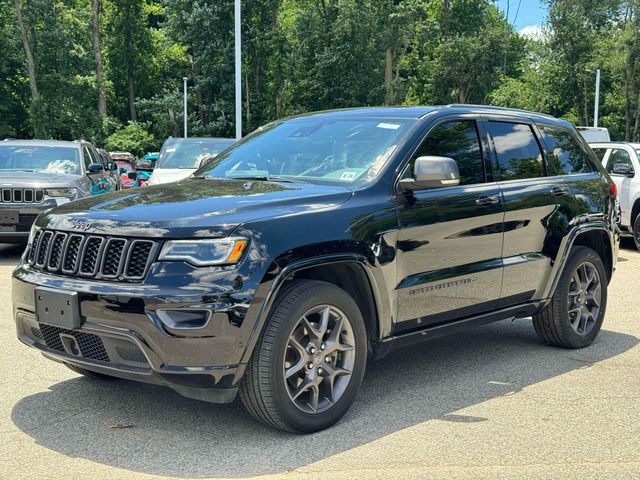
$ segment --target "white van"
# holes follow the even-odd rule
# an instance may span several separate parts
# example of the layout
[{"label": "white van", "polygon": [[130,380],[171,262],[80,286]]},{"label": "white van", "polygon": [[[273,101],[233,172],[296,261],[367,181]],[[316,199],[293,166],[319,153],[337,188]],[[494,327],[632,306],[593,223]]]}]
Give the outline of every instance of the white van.
[{"label": "white van", "polygon": [[607,128],[597,127],[593,127],[577,126],[576,128],[578,131],[587,142],[588,143],[606,142],[610,142],[610,136]]},{"label": "white van", "polygon": [[178,138],[170,137],[165,141],[148,184],[153,185],[174,182],[186,178],[196,171],[201,165],[202,160],[208,157],[214,156],[226,149],[236,141],[234,139],[220,138]]}]

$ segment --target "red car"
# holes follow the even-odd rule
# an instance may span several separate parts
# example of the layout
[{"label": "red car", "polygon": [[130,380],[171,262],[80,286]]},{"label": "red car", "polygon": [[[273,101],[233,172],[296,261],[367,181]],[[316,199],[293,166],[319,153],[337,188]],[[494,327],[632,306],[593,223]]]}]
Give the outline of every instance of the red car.
[{"label": "red car", "polygon": [[128,174],[131,172],[137,172],[132,162],[128,160],[124,160],[116,159],[115,162],[118,168],[118,172],[120,176],[122,189],[134,188],[139,186],[137,180],[130,179]]}]

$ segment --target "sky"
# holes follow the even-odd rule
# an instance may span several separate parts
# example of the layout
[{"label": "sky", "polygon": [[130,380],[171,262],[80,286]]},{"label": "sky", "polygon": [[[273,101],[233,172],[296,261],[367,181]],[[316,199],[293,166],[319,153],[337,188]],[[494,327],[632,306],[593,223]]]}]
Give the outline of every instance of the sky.
[{"label": "sky", "polygon": [[546,15],[546,6],[542,5],[539,0],[498,0],[497,4],[506,14],[507,5],[510,5],[508,21],[513,24],[518,31],[525,35],[534,35],[539,31],[541,26],[544,22]]}]

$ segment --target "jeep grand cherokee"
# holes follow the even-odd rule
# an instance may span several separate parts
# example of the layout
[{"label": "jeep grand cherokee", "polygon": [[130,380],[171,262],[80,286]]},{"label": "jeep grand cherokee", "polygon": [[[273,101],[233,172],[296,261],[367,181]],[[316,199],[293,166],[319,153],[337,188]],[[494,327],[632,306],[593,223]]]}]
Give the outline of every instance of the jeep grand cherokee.
[{"label": "jeep grand cherokee", "polygon": [[395,348],[464,328],[503,319],[531,317],[538,336],[548,344],[577,349],[592,344],[602,325],[607,303],[607,288],[617,259],[618,235],[613,219],[616,189],[590,149],[569,123],[539,114],[485,107],[452,106],[359,109],[325,112],[276,121],[254,132],[186,181],[83,199],[40,214],[21,262],[13,274],[13,303],[19,340],[77,372],[95,378],[119,377],[169,386],[185,396],[215,402],[231,402],[238,392],[245,406],[259,420],[282,430],[308,432],[328,427],[344,415],[356,397],[368,360]]}]

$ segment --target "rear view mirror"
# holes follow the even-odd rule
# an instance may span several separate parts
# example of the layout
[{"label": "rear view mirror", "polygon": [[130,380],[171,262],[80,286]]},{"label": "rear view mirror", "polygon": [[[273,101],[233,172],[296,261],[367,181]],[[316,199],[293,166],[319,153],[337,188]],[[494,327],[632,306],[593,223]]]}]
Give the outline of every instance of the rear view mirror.
[{"label": "rear view mirror", "polygon": [[634,176],[634,171],[632,167],[630,165],[626,164],[614,164],[612,171],[613,174],[615,174],[627,176]]},{"label": "rear view mirror", "polygon": [[460,181],[459,169],[455,160],[447,157],[429,156],[424,156],[416,158],[413,171],[413,178],[405,179],[401,180],[401,186],[408,191],[414,191],[433,188],[439,188],[459,185]]},{"label": "rear view mirror", "polygon": [[93,163],[88,166],[88,172],[89,174],[93,174],[100,173],[104,171],[104,166],[101,164],[97,163]]}]

